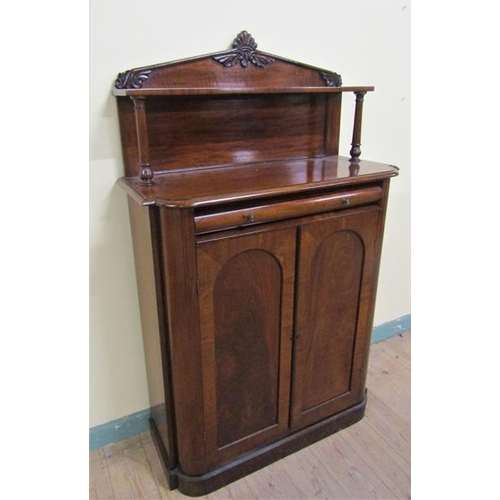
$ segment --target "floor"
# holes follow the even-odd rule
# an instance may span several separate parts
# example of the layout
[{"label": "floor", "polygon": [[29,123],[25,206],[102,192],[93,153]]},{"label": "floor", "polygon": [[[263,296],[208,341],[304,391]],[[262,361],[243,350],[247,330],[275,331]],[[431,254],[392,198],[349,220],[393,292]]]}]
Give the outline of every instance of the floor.
[{"label": "floor", "polygon": [[[368,402],[365,416],[360,422],[275,463],[202,498],[209,499],[287,499],[410,499],[410,331],[372,345],[368,379]],[[90,500],[122,500],[189,499],[178,491],[169,491],[149,431],[120,442],[112,444],[90,453]]]}]

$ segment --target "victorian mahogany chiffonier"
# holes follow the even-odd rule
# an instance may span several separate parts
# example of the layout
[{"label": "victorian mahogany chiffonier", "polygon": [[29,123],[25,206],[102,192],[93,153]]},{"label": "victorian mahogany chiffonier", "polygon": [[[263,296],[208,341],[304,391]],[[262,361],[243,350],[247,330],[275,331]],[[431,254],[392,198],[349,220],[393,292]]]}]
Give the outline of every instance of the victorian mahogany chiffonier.
[{"label": "victorian mahogany chiffonier", "polygon": [[[121,132],[125,176],[117,182],[128,193],[151,409],[151,431],[171,488],[192,496],[206,494],[358,421],[364,415],[366,375],[389,183],[398,168],[360,159],[363,96],[374,87],[343,87],[339,74],[257,50],[257,43],[245,30],[237,36],[229,50],[178,61],[137,68],[119,74],[114,85]],[[342,95],[355,94],[351,157],[338,156]]]}]

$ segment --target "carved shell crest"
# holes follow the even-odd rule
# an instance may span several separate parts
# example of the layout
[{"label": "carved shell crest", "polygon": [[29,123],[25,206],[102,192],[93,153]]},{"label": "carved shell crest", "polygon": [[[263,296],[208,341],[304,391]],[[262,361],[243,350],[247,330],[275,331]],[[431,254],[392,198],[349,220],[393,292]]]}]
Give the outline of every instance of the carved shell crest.
[{"label": "carved shell crest", "polygon": [[262,68],[274,61],[274,59],[256,51],[257,45],[254,38],[247,31],[241,31],[234,40],[231,46],[231,49],[223,54],[212,57],[225,67],[233,67],[239,63],[243,68],[247,68],[251,64]]}]

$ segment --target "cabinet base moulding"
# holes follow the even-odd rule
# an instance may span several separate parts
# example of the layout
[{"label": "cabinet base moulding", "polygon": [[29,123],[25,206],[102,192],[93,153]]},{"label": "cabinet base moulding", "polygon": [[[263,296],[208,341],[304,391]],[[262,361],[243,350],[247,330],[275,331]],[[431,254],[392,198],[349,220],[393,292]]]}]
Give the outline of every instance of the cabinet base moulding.
[{"label": "cabinet base moulding", "polygon": [[341,430],[361,420],[364,416],[367,398],[366,393],[364,399],[358,404],[318,423],[245,455],[203,475],[194,477],[186,475],[176,468],[172,469],[166,465],[169,461],[154,421],[150,418],[150,425],[154,443],[159,454],[171,489],[177,489],[187,496],[200,496],[205,495],[300,450]]}]

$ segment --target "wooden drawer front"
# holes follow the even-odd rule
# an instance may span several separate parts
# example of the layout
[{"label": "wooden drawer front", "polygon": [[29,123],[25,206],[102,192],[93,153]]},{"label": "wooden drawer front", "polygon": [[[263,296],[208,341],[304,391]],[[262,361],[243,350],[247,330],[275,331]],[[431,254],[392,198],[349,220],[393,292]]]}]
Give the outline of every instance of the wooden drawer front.
[{"label": "wooden drawer front", "polygon": [[206,214],[195,217],[196,233],[202,233],[250,225],[325,212],[376,202],[382,197],[382,189],[378,187],[371,187],[358,190],[354,190],[302,199],[233,210],[222,213]]}]

